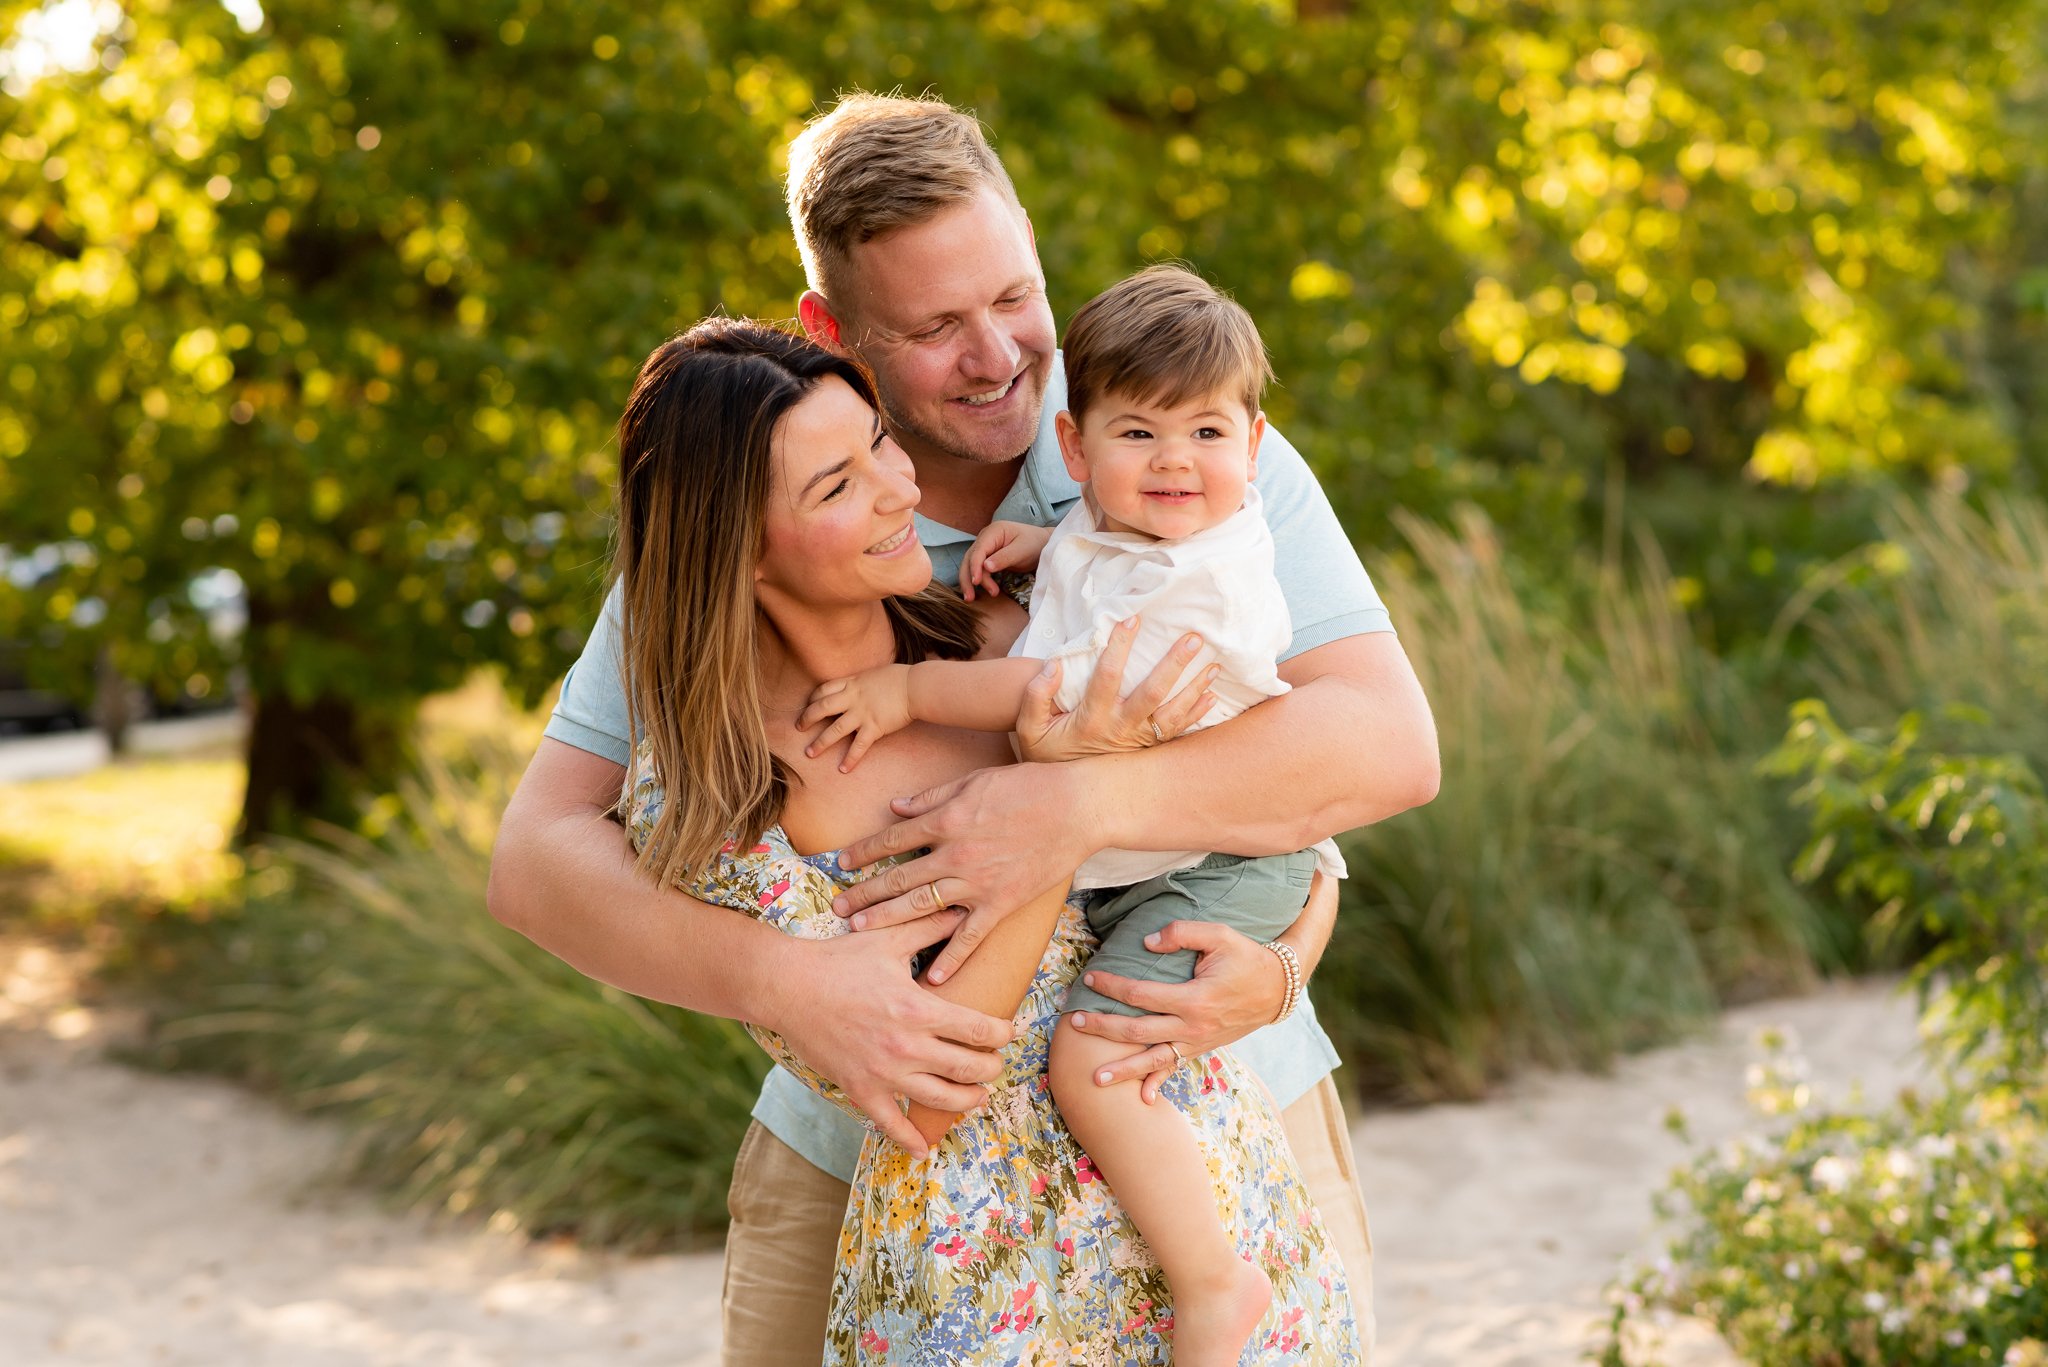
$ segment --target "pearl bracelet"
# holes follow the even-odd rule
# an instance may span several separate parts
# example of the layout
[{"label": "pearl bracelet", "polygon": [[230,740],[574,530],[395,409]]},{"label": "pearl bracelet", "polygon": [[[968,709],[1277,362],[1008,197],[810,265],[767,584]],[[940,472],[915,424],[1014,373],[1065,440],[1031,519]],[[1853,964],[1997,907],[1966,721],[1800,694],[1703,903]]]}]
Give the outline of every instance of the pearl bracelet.
[{"label": "pearl bracelet", "polygon": [[1298,956],[1292,947],[1278,940],[1265,942],[1265,947],[1274,953],[1280,960],[1286,977],[1286,987],[1282,1005],[1273,1023],[1285,1020],[1293,1013],[1299,1001],[1303,986],[1302,972]]}]

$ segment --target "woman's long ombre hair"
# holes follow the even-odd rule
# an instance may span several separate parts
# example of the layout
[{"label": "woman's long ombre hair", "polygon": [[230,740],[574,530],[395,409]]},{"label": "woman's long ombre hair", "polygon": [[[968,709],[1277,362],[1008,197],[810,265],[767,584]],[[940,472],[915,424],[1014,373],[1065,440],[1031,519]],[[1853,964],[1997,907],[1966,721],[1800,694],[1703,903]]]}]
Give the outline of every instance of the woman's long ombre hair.
[{"label": "woman's long ombre hair", "polygon": [[[647,741],[666,798],[641,858],[666,883],[705,865],[729,839],[751,846],[780,816],[792,777],[768,746],[760,699],[760,634],[753,575],[763,552],[774,434],[783,417],[828,376],[838,376],[874,407],[873,382],[862,366],[781,329],[749,320],[713,317],[659,346],[641,368],[619,425],[618,542],[615,563],[621,606],[622,673],[636,736]],[[980,622],[961,600],[937,584],[916,595],[883,600],[896,636],[898,661],[971,657],[980,646]]]}]

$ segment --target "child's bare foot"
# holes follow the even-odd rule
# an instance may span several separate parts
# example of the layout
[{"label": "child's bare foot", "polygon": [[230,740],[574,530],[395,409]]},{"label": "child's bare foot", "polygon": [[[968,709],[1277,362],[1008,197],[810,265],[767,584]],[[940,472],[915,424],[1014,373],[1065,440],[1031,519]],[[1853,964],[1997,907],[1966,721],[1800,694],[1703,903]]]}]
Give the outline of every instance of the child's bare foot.
[{"label": "child's bare foot", "polygon": [[1271,1304],[1272,1288],[1266,1275],[1251,1263],[1235,1258],[1214,1279],[1185,1286],[1174,1282],[1174,1323],[1172,1333],[1172,1361],[1176,1367],[1236,1367],[1245,1345]]}]

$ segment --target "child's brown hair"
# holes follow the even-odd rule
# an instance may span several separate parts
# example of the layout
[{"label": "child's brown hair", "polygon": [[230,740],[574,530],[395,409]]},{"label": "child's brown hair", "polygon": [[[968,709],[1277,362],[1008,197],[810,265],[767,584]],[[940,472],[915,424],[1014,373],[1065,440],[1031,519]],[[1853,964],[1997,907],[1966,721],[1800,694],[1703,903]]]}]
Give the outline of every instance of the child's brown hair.
[{"label": "child's brown hair", "polygon": [[1172,408],[1200,396],[1221,391],[1242,399],[1249,414],[1258,414],[1264,387],[1273,377],[1256,325],[1243,307],[1185,267],[1159,263],[1117,283],[1080,308],[1069,325],[1062,343],[1068,408],[1078,422],[1090,406],[1112,392]]}]

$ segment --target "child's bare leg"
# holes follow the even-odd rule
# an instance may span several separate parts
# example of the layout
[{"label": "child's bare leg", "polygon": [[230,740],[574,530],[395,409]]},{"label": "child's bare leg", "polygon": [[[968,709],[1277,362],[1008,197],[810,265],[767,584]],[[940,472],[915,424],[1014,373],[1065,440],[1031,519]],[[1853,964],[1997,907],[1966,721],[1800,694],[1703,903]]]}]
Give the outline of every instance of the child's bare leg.
[{"label": "child's bare leg", "polygon": [[1265,1273],[1239,1256],[1217,1211],[1209,1172],[1190,1125],[1170,1103],[1144,1104],[1136,1081],[1103,1088],[1094,1081],[1095,1070],[1128,1052],[1130,1046],[1081,1033],[1063,1015],[1053,1036],[1049,1072],[1053,1095],[1070,1130],[1096,1166],[1160,1262],[1174,1296],[1173,1361],[1177,1367],[1234,1367],[1273,1294]]}]

